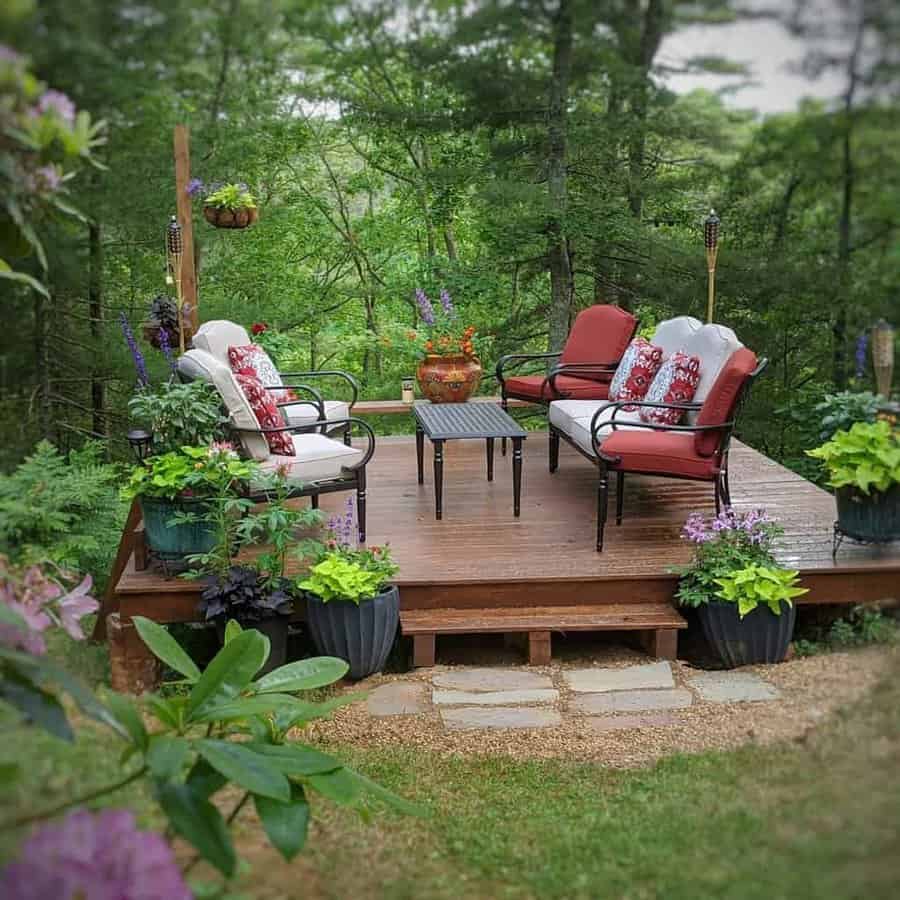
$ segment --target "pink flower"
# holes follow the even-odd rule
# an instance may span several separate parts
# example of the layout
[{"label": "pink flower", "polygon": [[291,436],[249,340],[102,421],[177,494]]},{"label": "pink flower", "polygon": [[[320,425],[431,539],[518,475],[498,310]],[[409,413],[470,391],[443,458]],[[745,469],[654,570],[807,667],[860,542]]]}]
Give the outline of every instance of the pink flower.
[{"label": "pink flower", "polygon": [[74,104],[68,96],[57,90],[50,89],[44,92],[38,100],[37,110],[40,115],[49,112],[56,114],[62,120],[70,126],[74,124],[76,116],[76,109]]},{"label": "pink flower", "polygon": [[58,600],[58,606],[61,623],[70,636],[76,640],[84,640],[84,635],[78,621],[85,616],[96,611],[99,606],[98,602],[88,594],[92,586],[92,577],[88,574],[77,587]]}]

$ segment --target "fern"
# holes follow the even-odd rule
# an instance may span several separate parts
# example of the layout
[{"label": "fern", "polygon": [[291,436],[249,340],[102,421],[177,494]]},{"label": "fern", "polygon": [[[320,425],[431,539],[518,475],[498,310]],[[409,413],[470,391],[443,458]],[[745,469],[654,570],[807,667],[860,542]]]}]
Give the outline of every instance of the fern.
[{"label": "fern", "polygon": [[13,473],[0,476],[0,551],[18,562],[48,559],[85,574],[92,574],[101,589],[116,549],[125,515],[125,505],[119,494],[122,473],[119,466],[103,462],[103,445],[92,443],[65,456],[49,442],[41,441]]}]

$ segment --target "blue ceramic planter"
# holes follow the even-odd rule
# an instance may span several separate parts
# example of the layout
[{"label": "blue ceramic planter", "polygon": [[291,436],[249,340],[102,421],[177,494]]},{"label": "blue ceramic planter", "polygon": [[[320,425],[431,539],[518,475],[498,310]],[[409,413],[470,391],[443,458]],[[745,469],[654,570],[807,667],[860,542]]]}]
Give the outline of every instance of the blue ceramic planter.
[{"label": "blue ceramic planter", "polygon": [[379,595],[358,605],[349,601],[332,601],[324,604],[318,597],[307,595],[307,622],[315,644],[320,654],[344,659],[350,666],[349,676],[354,679],[361,679],[379,671],[384,667],[395,638],[399,622],[399,593],[397,587],[390,587]]},{"label": "blue ceramic planter", "polygon": [[140,502],[143,518],[145,539],[148,547],[159,559],[170,561],[182,560],[189,555],[208,552],[214,547],[216,540],[215,530],[208,522],[200,521],[188,524],[168,524],[176,512],[189,512],[202,515],[206,508],[202,501],[171,501],[157,498],[141,497]]}]

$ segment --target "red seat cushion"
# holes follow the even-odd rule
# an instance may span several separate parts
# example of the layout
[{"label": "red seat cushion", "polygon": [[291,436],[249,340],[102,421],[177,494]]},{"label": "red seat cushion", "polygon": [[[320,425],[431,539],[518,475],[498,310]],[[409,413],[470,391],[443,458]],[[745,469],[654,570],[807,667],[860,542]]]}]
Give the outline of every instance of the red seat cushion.
[{"label": "red seat cushion", "polygon": [[[747,348],[741,348],[734,352],[721,369],[698,414],[696,425],[716,425],[725,423],[731,419],[738,396],[749,375],[757,368],[757,356]],[[697,452],[704,456],[713,456],[720,445],[724,432],[720,431],[697,432],[694,439]]]},{"label": "red seat cushion", "polygon": [[561,363],[605,363],[614,364],[618,362],[631,340],[637,325],[637,320],[631,314],[619,307],[601,303],[582,310],[576,317],[561,356]]},{"label": "red seat cushion", "polygon": [[695,449],[694,434],[639,429],[629,430],[618,429],[603,440],[602,453],[622,458],[615,468],[625,471],[666,474],[713,480],[718,468],[714,458],[701,456]]},{"label": "red seat cushion", "polygon": [[608,399],[608,384],[567,376],[558,376],[555,381],[558,394],[554,394],[543,375],[511,377],[505,380],[505,390],[508,397],[530,400],[537,402],[549,402],[556,399]]}]

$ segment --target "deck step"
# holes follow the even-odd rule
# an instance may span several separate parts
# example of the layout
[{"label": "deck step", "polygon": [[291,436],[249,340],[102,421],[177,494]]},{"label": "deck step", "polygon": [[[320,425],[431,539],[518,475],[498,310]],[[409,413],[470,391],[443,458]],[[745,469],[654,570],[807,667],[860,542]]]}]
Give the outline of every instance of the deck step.
[{"label": "deck step", "polygon": [[597,604],[595,605],[468,609],[423,609],[401,610],[400,619],[403,634],[412,636],[414,641],[413,664],[417,666],[434,665],[435,637],[440,634],[525,633],[529,634],[529,662],[534,665],[549,664],[551,635],[552,631],[638,631],[646,633],[648,651],[659,658],[674,658],[677,641],[677,630],[688,627],[684,618],[668,603]]}]

